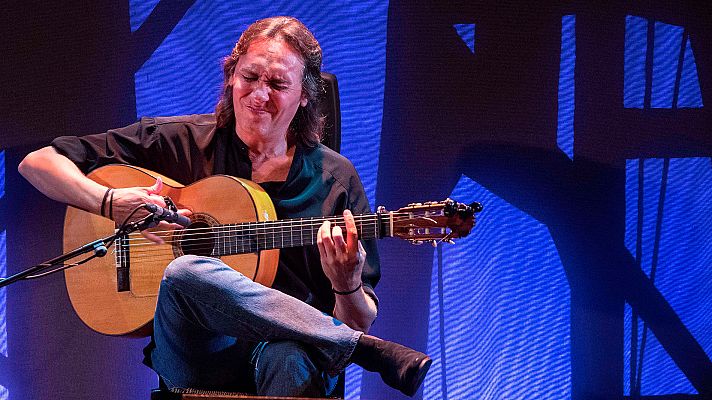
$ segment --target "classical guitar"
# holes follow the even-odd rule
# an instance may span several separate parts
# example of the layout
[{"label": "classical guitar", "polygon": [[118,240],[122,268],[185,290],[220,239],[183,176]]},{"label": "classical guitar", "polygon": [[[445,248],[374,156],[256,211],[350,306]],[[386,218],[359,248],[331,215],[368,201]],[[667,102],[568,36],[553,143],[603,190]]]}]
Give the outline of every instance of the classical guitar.
[{"label": "classical guitar", "polygon": [[[179,207],[191,208],[191,225],[184,229],[154,232],[164,237],[165,243],[160,245],[149,242],[136,232],[119,237],[105,257],[93,259],[85,264],[65,271],[66,285],[73,307],[83,322],[92,329],[102,334],[144,336],[150,332],[162,273],[170,261],[186,253],[216,257],[253,280],[267,286],[271,285],[276,275],[280,248],[316,244],[316,234],[323,221],[327,219],[343,227],[343,216],[277,220],[275,210],[269,196],[256,184],[247,180],[221,175],[213,176],[185,186],[166,177],[141,168],[124,165],[109,165],[90,172],[88,178],[109,187],[151,186],[159,175],[165,183],[161,195],[170,197]],[[387,237],[397,237],[417,243],[445,240],[466,236],[474,224],[474,213],[482,209],[478,203],[469,206],[449,200],[441,202],[415,203],[391,213],[382,209],[375,213],[355,216],[359,238],[367,239]],[[64,249],[70,250],[101,237],[110,235],[116,231],[116,224],[108,219],[70,206],[67,210],[64,228]]]}]

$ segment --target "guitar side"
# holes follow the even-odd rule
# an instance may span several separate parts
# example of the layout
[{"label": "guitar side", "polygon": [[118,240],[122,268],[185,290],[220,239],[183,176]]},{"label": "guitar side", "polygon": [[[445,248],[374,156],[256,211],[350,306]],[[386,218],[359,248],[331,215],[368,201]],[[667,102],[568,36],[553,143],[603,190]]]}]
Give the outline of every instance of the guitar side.
[{"label": "guitar side", "polygon": [[[131,236],[135,247],[129,254],[130,274],[130,290],[118,291],[116,249],[112,248],[105,257],[94,259],[85,264],[65,271],[66,285],[72,305],[81,320],[92,329],[102,334],[144,336],[150,334],[161,279],[166,266],[177,256],[182,254],[179,249],[171,245],[173,233],[169,233],[167,244],[159,245],[145,241],[139,236]],[[157,176],[162,178],[164,186],[160,195],[169,197],[181,208],[189,208],[194,213],[190,220],[209,220],[219,224],[276,220],[276,213],[269,197],[259,186],[249,181],[222,175],[209,177],[188,186],[184,186],[168,178],[141,168],[124,165],[110,165],[98,169],[87,175],[91,179],[106,186],[115,188],[153,185]],[[68,251],[99,238],[112,235],[116,226],[112,220],[72,207],[68,207],[64,227],[64,250]],[[258,253],[223,256],[222,261],[252,279],[266,286],[272,285],[278,264],[279,250],[268,250]]]}]

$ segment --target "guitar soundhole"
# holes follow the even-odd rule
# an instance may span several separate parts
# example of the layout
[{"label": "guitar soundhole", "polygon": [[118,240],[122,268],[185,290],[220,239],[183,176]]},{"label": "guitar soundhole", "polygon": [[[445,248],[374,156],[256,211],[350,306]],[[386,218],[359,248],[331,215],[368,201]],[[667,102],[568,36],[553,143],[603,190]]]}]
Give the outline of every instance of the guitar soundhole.
[{"label": "guitar soundhole", "polygon": [[211,226],[207,222],[199,221],[191,224],[182,234],[180,240],[180,247],[183,254],[197,255],[202,256],[211,256],[213,252],[215,242]]}]

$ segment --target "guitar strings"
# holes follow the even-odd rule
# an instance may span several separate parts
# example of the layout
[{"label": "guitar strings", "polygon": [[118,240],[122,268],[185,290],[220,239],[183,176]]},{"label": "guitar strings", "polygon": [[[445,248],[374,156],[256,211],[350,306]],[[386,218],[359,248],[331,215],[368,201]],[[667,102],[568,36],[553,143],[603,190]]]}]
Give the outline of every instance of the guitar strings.
[{"label": "guitar strings", "polygon": [[[250,233],[236,232],[225,230],[218,234],[187,238],[179,235],[157,235],[164,240],[164,244],[180,243],[182,245],[192,245],[193,243],[210,242],[210,247],[214,246],[226,248],[242,248],[249,246],[253,243],[279,243],[297,246],[302,242],[316,242],[316,232],[312,231],[303,231],[291,232],[288,234],[277,234],[273,232],[268,232],[254,231]],[[127,240],[133,242],[130,244],[131,248],[155,244],[144,237],[136,237]],[[361,232],[361,238],[375,236],[376,231],[375,227],[362,227]],[[233,241],[236,238],[245,239],[241,241]],[[126,239],[123,243],[127,243]]]},{"label": "guitar strings", "polygon": [[[255,251],[255,247],[264,249],[286,247],[293,247],[303,245],[311,245],[316,243],[316,235],[307,233],[300,233],[302,234],[280,235],[268,236],[264,235],[260,236],[237,234],[188,239],[172,236],[160,236],[164,241],[163,245],[167,245],[171,246],[177,243],[184,247],[188,247],[194,250],[206,249],[221,249],[231,252],[235,251],[242,252],[248,252]],[[131,240],[130,248],[135,251],[140,250],[139,247],[154,246],[157,244],[152,241],[142,237],[138,237]],[[371,231],[363,230],[360,238],[365,239],[376,238],[375,231]],[[446,230],[432,232],[430,238],[436,238],[441,237],[448,232]],[[239,238],[243,240],[237,241],[231,239]]]},{"label": "guitar strings", "polygon": [[[139,242],[131,244],[131,249],[128,255],[131,260],[140,261],[145,258],[149,258],[153,261],[169,262],[176,258],[173,252],[173,244],[177,242],[185,246],[189,242],[202,240],[206,243],[201,246],[194,246],[190,247],[191,254],[202,253],[214,257],[247,254],[251,254],[263,250],[278,249],[279,245],[273,248],[268,248],[266,239],[264,242],[266,248],[253,248],[252,245],[260,240],[252,241],[245,247],[243,242],[242,248],[238,251],[241,246],[237,243],[217,243],[211,239],[184,239],[180,236],[174,240],[167,240],[164,245],[156,246],[156,243],[142,237],[138,233],[134,233],[138,238],[128,240]],[[282,247],[294,247],[307,244],[315,244],[316,239],[312,232],[308,232],[304,235],[305,232],[301,232],[301,240],[308,239],[312,243],[299,243],[292,246],[284,246],[284,240],[281,241]],[[221,239],[247,236],[243,234],[233,235],[224,235],[220,237]],[[307,223],[302,225],[320,226],[323,221],[315,224],[308,220],[302,220]],[[252,231],[266,230],[268,228],[255,227],[247,230]],[[376,227],[372,225],[361,226],[362,232],[364,228]],[[127,256],[126,255],[117,253],[117,257]],[[393,220],[401,220],[410,218],[396,218]],[[285,222],[274,221],[274,225]],[[169,238],[172,231],[162,231],[169,234]],[[431,239],[436,239],[441,236],[436,235]],[[205,230],[210,230],[214,228],[201,228]],[[271,243],[275,245],[277,241],[272,240]],[[136,248],[146,246],[147,248],[142,249]],[[330,218],[337,219],[343,221],[343,218]],[[220,229],[223,231],[229,231],[229,229]],[[156,254],[160,251],[162,254]]]},{"label": "guitar strings", "polygon": [[[249,232],[262,230],[275,229],[283,229],[283,226],[290,225],[295,229],[309,228],[313,229],[321,226],[325,220],[341,226],[345,225],[343,217],[325,218],[321,217],[317,219],[266,221],[245,222],[234,224],[224,224],[217,226],[211,226],[199,228],[188,228],[186,232],[182,236],[195,235],[201,235],[205,232],[219,233],[231,231],[249,234]],[[355,216],[356,225],[362,227],[377,223],[378,219],[370,215],[364,216]],[[174,230],[148,231],[157,235],[182,231],[179,228]],[[397,222],[409,219],[410,217],[394,215],[393,222]],[[132,233],[128,236],[136,236],[141,234]]]},{"label": "guitar strings", "polygon": [[[194,244],[186,243],[180,239],[176,240],[169,240],[160,245],[146,239],[136,239],[144,243],[135,243],[130,246],[129,255],[132,258],[146,253],[153,254],[160,251],[167,251],[173,253],[173,246],[176,242],[180,244],[183,250],[188,250],[190,254],[204,253],[214,256],[255,253],[257,251],[316,244],[315,236],[311,236],[303,237],[301,242],[296,242],[293,240],[275,240],[253,241],[238,243],[239,242],[222,243],[211,240],[205,240],[201,243]],[[447,232],[443,231],[423,239],[437,239],[443,237]],[[259,246],[261,241],[264,246]]]},{"label": "guitar strings", "polygon": [[[214,227],[210,226],[202,228],[188,228],[184,233],[177,229],[151,232],[165,240],[164,245],[158,246],[153,242],[143,237],[138,233],[132,233],[118,245],[127,245],[131,246],[128,254],[114,250],[116,261],[120,262],[122,257],[128,257],[132,260],[139,261],[150,257],[151,261],[169,262],[175,259],[174,247],[175,243],[186,246],[183,250],[187,250],[192,254],[201,254],[216,257],[228,255],[253,254],[258,251],[303,245],[315,244],[316,240],[314,229],[321,226],[327,220],[337,225],[344,226],[345,222],[343,217],[334,216],[330,217],[317,217],[271,221],[252,221],[244,223],[222,225]],[[376,232],[379,219],[377,214],[354,215],[355,222],[363,237]],[[398,222],[413,218],[412,213],[398,212],[389,213],[389,222]],[[236,237],[245,238],[251,236],[255,238],[241,243],[229,240]],[[281,233],[286,235],[286,230],[278,232],[287,225],[291,225],[289,237],[280,234],[278,241],[276,234]],[[264,243],[264,248],[260,248],[260,242]],[[302,241],[295,244],[295,238]],[[281,246],[276,246],[277,242],[281,242]],[[268,240],[270,233],[273,240]],[[298,231],[296,238],[294,230]],[[273,245],[268,247],[268,241]],[[432,239],[437,239],[437,235]]]},{"label": "guitar strings", "polygon": [[[228,242],[228,240],[236,237],[245,238],[260,236],[266,241],[271,237],[271,242],[275,243],[278,239],[282,242],[286,241],[292,242],[297,238],[305,239],[314,238],[315,233],[314,229],[321,226],[321,222],[316,224],[312,223],[307,223],[299,225],[292,225],[290,232],[275,230],[280,228],[277,223],[267,226],[262,226],[242,227],[225,225],[215,228],[214,227],[190,229],[185,233],[181,234],[181,230],[153,231],[152,233],[163,239],[171,238],[168,242],[179,242],[183,244],[189,244],[193,241],[197,241],[216,240],[225,247],[238,243]],[[131,243],[131,246],[149,245],[154,243],[142,237],[139,233],[131,233],[128,239],[123,239],[124,243],[137,241],[146,243]],[[359,221],[357,228],[361,230],[363,235],[375,234],[376,230],[375,222],[372,224],[368,223],[364,224]],[[203,232],[193,232],[199,230]],[[205,235],[205,233],[210,233],[210,235]]]},{"label": "guitar strings", "polygon": [[[242,225],[246,225],[248,226],[254,224],[275,226],[279,225],[302,224],[297,226],[304,226],[308,224],[313,224],[320,226],[323,222],[328,221],[335,223],[344,223],[344,217],[317,217],[298,219],[294,219],[271,221],[252,221],[230,224],[222,224],[218,227],[225,227],[234,228]],[[379,219],[374,215],[358,215],[353,217],[357,223],[364,220],[374,219],[373,223]],[[203,228],[191,228],[191,230],[209,230],[216,229],[213,227],[207,227]],[[403,217],[407,215],[394,215],[395,217]],[[397,218],[393,220],[395,221],[399,219]]]},{"label": "guitar strings", "polygon": [[[187,234],[182,235],[178,234],[169,234],[156,235],[165,240],[165,244],[179,243],[183,245],[191,245],[191,243],[209,241],[216,244],[220,247],[244,247],[246,243],[268,242],[273,243],[279,242],[284,243],[294,243],[301,239],[302,242],[315,241],[316,237],[316,231],[312,230],[303,230],[296,228],[290,232],[270,232],[262,228],[257,229],[239,230],[233,230],[227,229],[217,230],[209,235],[203,234],[194,234],[190,237],[186,239]],[[131,234],[135,236],[127,240],[122,240],[123,243],[130,242],[131,247],[155,244],[139,234]],[[361,238],[375,236],[376,226],[361,226]],[[236,238],[244,239],[242,242],[230,240]]]}]

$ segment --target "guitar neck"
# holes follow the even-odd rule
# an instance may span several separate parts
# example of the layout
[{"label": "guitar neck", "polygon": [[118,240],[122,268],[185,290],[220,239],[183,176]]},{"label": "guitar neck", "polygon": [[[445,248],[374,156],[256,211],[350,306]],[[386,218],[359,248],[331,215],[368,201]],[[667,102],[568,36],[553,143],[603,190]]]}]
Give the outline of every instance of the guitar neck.
[{"label": "guitar neck", "polygon": [[[318,231],[324,221],[330,221],[332,225],[338,225],[346,236],[344,217],[333,217],[317,217],[243,223],[218,225],[213,227],[214,250],[217,256],[234,254],[251,253],[265,250],[312,245],[316,244]],[[354,215],[358,238],[368,240],[391,236],[391,229],[388,220],[393,217],[389,214],[377,214]]]}]

